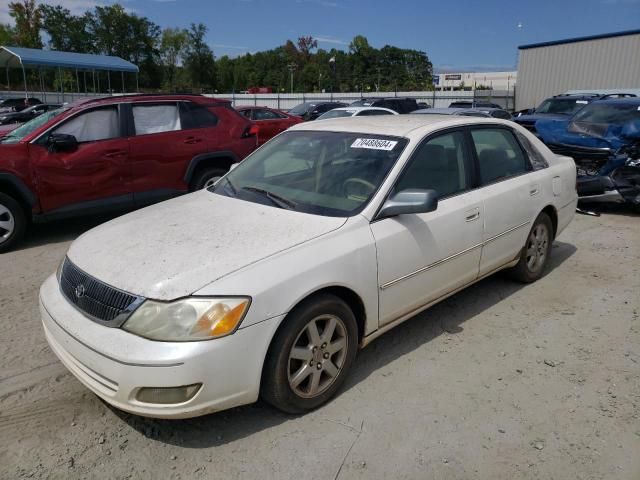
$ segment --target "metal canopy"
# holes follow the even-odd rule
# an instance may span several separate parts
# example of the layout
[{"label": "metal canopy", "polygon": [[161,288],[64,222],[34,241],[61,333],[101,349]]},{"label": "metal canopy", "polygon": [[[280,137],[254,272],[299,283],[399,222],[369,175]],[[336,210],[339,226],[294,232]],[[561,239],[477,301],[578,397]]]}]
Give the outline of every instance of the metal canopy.
[{"label": "metal canopy", "polygon": [[49,67],[72,68],[83,70],[100,70],[138,73],[139,69],[136,65],[119,57],[112,56],[56,51],[16,47],[10,47],[0,46],[0,67],[11,68],[38,67]]}]

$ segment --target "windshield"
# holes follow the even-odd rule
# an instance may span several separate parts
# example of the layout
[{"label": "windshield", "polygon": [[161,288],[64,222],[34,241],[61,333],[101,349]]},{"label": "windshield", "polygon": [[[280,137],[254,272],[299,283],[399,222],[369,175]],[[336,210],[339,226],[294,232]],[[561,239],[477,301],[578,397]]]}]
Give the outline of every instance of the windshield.
[{"label": "windshield", "polygon": [[25,137],[46,123],[54,117],[67,110],[63,108],[59,108],[45,113],[25,123],[8,134],[4,137],[0,139],[0,143],[9,144],[18,143]]},{"label": "windshield", "polygon": [[311,107],[315,106],[315,104],[307,103],[302,103],[291,109],[288,113],[291,114],[296,115],[300,115],[306,113],[310,108]]},{"label": "windshield", "polygon": [[579,112],[573,117],[573,121],[592,123],[611,124],[622,124],[627,122],[640,120],[640,105],[636,103],[635,104],[625,103],[592,103]]},{"label": "windshield", "polygon": [[378,135],[338,132],[312,131],[285,132],[268,143],[248,157],[210,190],[216,193],[254,202],[318,215],[343,217],[352,216],[363,209],[380,186],[409,141],[403,138]]},{"label": "windshield", "polygon": [[345,117],[349,117],[353,116],[356,111],[354,110],[332,110],[330,111],[325,113],[319,117],[318,116],[318,120],[325,119],[334,118]]},{"label": "windshield", "polygon": [[587,100],[571,98],[554,98],[545,100],[535,111],[535,113],[561,114],[570,115],[581,109],[588,104]]}]

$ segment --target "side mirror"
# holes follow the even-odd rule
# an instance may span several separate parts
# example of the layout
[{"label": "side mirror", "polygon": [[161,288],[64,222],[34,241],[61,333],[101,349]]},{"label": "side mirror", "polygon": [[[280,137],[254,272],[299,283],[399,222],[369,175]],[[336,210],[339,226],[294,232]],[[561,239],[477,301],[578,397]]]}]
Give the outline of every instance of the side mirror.
[{"label": "side mirror", "polygon": [[409,214],[428,213],[437,209],[438,201],[438,193],[434,190],[408,189],[399,192],[392,197],[386,200],[381,209],[377,217],[379,219],[391,217],[404,214]]},{"label": "side mirror", "polygon": [[77,149],[78,143],[76,137],[72,135],[68,134],[59,134],[54,133],[50,134],[47,142],[48,148],[50,152],[67,151],[71,151]]},{"label": "side mirror", "polygon": [[238,162],[231,164],[229,170],[230,171],[231,171],[236,168],[239,164],[239,162]]}]

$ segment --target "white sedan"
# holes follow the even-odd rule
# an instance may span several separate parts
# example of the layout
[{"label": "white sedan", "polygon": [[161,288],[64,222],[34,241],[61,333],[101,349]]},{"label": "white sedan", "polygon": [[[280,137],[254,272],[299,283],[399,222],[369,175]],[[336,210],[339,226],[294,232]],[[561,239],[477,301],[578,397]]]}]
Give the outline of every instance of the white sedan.
[{"label": "white sedan", "polygon": [[319,116],[316,120],[323,120],[335,118],[346,117],[378,116],[383,115],[398,115],[398,113],[391,109],[379,107],[355,106],[351,106],[349,107],[342,107],[333,109]]},{"label": "white sedan", "polygon": [[571,158],[554,156],[535,136],[512,122],[468,117],[407,115],[382,118],[338,119],[297,125],[258,149],[212,187],[117,218],[82,235],[71,246],[56,275],[47,278],[40,291],[40,306],[46,337],[55,354],[84,385],[115,407],[147,417],[180,418],[200,415],[256,401],[259,396],[285,412],[300,413],[320,406],[335,394],[351,370],[359,348],[415,314],[498,270],[509,269],[517,280],[531,282],[542,276],[554,240],[571,221],[577,203],[575,166]]}]

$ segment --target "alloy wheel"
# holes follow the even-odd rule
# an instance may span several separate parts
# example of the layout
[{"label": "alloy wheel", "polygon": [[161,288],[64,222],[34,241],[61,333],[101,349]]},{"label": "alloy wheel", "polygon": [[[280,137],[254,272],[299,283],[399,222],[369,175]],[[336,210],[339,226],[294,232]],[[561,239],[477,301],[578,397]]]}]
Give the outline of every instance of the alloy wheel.
[{"label": "alloy wheel", "polygon": [[288,379],[290,388],[299,396],[303,398],[313,398],[323,393],[333,384],[340,374],[345,362],[348,343],[346,324],[338,317],[333,315],[321,315],[309,321],[299,334],[292,346],[288,359]]},{"label": "alloy wheel", "polygon": [[528,238],[526,250],[526,260],[527,268],[532,272],[538,272],[544,265],[548,251],[549,237],[549,233],[547,227],[542,223],[538,223],[531,232]]},{"label": "alloy wheel", "polygon": [[5,206],[0,203],[0,244],[1,244],[8,240],[10,236],[11,236],[15,229],[15,219],[11,211]]}]

